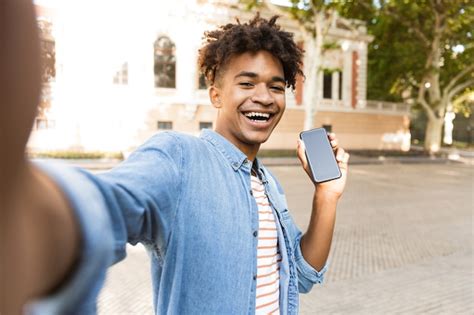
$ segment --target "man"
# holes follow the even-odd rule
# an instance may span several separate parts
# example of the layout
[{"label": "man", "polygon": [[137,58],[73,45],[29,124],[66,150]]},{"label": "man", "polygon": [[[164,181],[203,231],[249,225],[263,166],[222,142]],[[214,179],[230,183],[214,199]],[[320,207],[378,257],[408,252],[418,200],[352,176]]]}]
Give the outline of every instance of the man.
[{"label": "man", "polygon": [[[322,281],[333,232],[336,206],[345,186],[348,157],[333,135],[329,136],[342,172],[341,179],[315,185],[311,219],[307,231],[303,236],[292,221],[281,185],[256,157],[261,143],[265,142],[281,118],[285,109],[285,87],[294,87],[296,74],[301,74],[302,52],[293,41],[291,34],[283,31],[275,24],[276,17],[267,21],[257,16],[247,24],[229,24],[206,34],[207,43],[200,51],[200,64],[210,83],[210,100],[218,110],[215,131],[205,130],[199,138],[173,132],[161,133],[151,138],[124,162],[109,172],[99,175],[53,165],[32,165],[22,158],[27,132],[17,132],[12,124],[5,124],[7,133],[1,133],[2,146],[11,147],[2,158],[4,178],[1,182],[2,212],[1,264],[2,288],[0,313],[17,313],[22,309],[31,314],[92,314],[96,312],[96,298],[108,266],[124,258],[126,243],[143,243],[151,256],[155,311],[160,314],[223,314],[272,313],[295,314],[298,310],[298,292],[308,292],[314,284]],[[4,11],[7,25],[0,41],[10,43],[1,61],[12,88],[5,92],[6,107],[2,107],[2,116],[8,119],[17,118],[21,131],[27,130],[33,116],[31,105],[37,102],[39,87],[37,60],[37,40],[31,4],[25,1],[9,0]],[[297,150],[304,169],[309,174],[303,145],[299,142]],[[24,72],[28,77],[14,76],[16,71]]]}]

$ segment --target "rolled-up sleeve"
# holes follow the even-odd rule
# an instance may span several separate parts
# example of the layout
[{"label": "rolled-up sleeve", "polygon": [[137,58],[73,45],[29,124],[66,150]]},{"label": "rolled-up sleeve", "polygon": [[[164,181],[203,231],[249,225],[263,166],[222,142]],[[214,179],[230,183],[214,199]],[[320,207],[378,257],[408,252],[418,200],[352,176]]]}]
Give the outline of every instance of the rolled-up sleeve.
[{"label": "rolled-up sleeve", "polygon": [[296,239],[294,246],[295,250],[295,260],[298,273],[298,287],[300,293],[308,293],[312,289],[313,285],[318,283],[322,283],[324,279],[324,276],[328,268],[328,265],[327,261],[325,265],[319,272],[315,269],[305,260],[301,250],[300,242],[302,234],[300,232],[299,235]]}]

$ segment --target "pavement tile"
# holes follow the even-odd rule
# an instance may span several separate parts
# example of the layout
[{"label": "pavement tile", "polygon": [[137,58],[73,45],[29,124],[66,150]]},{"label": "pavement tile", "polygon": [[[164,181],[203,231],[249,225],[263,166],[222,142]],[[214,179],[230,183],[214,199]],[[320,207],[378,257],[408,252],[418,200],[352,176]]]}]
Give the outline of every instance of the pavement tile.
[{"label": "pavement tile", "polygon": [[[474,169],[468,165],[455,163],[432,164],[398,164],[359,164],[351,167],[346,191],[339,204],[329,270],[322,285],[315,286],[309,294],[301,295],[300,314],[474,314],[473,274],[473,215]],[[150,272],[148,257],[142,246],[128,246],[128,258],[110,269],[106,285],[99,298],[99,315],[123,314],[153,314]],[[271,170],[280,180],[286,192],[290,210],[297,224],[304,229],[309,219],[312,194],[312,184],[299,166],[284,166],[272,165]]]}]

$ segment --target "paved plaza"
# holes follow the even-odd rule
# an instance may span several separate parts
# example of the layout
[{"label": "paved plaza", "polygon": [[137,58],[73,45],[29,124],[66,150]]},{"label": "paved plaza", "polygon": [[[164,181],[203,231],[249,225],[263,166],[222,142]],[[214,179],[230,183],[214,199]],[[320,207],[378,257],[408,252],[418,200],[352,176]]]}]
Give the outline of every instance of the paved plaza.
[{"label": "paved plaza", "polygon": [[[472,166],[456,163],[452,164],[414,164],[352,165],[348,185],[338,208],[336,227],[330,259],[330,267],[323,285],[316,286],[309,294],[301,295],[300,314],[474,314],[473,271],[473,188],[474,170]],[[99,315],[136,314],[153,314],[151,281],[147,254],[141,246],[128,246],[128,258],[110,269],[106,285],[99,299]],[[302,229],[306,228],[309,219],[312,194],[312,185],[299,166],[275,166],[270,169],[277,175],[285,189],[290,209],[295,220]]]}]

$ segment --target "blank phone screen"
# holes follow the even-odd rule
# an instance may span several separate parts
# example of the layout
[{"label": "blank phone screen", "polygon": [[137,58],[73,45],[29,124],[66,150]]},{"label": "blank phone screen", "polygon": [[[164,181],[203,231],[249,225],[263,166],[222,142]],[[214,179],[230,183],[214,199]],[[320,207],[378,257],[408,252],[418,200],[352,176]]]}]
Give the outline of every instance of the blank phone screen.
[{"label": "blank phone screen", "polygon": [[301,138],[304,142],[306,149],[306,154],[313,176],[313,180],[318,183],[338,178],[342,175],[341,174],[331,146],[328,139],[326,131],[323,127],[307,131],[301,133]]}]

